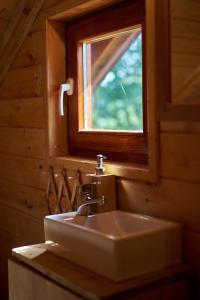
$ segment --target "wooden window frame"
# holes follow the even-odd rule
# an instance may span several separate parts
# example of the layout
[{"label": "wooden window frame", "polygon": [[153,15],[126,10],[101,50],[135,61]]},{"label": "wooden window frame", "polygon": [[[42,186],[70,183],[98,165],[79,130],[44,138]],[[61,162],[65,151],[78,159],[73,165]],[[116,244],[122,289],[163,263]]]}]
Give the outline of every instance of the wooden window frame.
[{"label": "wooden window frame", "polygon": [[[65,22],[96,11],[123,1],[124,0],[103,0],[99,1],[89,0],[80,0],[75,2],[71,1],[66,1],[58,2],[45,10],[45,14],[43,18],[44,48],[44,59],[45,63],[44,74],[45,85],[44,92],[44,110],[46,113],[46,140],[47,164],[61,166],[73,170],[78,170],[85,173],[93,173],[96,165],[96,159],[90,159],[82,157],[76,157],[69,154],[68,135],[67,121],[66,118],[60,117],[58,113],[58,97],[59,87],[62,82],[66,82],[67,77],[65,64],[66,56],[66,46],[65,42],[66,38],[65,26]],[[157,18],[156,13],[158,2],[157,0],[145,0],[145,17],[146,47],[149,51],[146,51],[146,78],[147,84],[146,89],[147,99],[148,131],[147,129],[148,145],[148,165],[139,165],[134,163],[110,162],[106,162],[106,172],[124,178],[152,182],[158,182],[159,178],[159,154],[158,123],[157,112],[158,102],[159,74],[157,74],[157,63],[156,44],[157,40],[156,33],[156,26]],[[65,106],[65,114],[67,109]]]},{"label": "wooden window frame", "polygon": [[[68,64],[67,72],[68,76],[74,78],[76,88],[73,95],[69,97],[67,102],[68,106],[69,152],[71,155],[89,157],[96,157],[97,154],[102,153],[112,160],[117,161],[126,161],[146,165],[148,164],[147,121],[146,105],[145,56],[145,0],[130,0],[102,10],[96,13],[72,21],[67,24],[67,42],[67,50]],[[121,30],[132,27],[140,24],[142,28],[142,46],[143,86],[143,133],[123,132],[95,131],[79,130],[80,102],[83,103],[82,88],[82,50],[81,41],[89,39],[99,35]]]}]

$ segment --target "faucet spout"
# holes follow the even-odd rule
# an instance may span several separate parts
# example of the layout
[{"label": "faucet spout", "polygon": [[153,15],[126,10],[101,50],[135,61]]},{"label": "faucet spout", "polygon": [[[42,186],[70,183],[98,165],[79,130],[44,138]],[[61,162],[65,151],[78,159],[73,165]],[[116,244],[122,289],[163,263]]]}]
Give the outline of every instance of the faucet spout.
[{"label": "faucet spout", "polygon": [[81,205],[79,207],[77,211],[77,215],[82,216],[87,216],[96,212],[96,207],[100,207],[104,205],[105,201],[105,197],[103,196],[99,198],[95,198],[94,200],[90,200],[86,201]]}]

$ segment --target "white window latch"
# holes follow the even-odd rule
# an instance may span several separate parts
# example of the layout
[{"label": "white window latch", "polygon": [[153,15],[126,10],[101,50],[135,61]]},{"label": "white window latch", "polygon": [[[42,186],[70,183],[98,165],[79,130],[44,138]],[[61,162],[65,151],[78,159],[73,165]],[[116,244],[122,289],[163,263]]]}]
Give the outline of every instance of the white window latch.
[{"label": "white window latch", "polygon": [[64,116],[64,92],[67,92],[67,96],[68,94],[69,96],[73,94],[74,86],[74,82],[73,78],[68,78],[66,83],[61,84],[59,90],[59,96],[58,100],[59,110],[59,114],[60,116]]}]

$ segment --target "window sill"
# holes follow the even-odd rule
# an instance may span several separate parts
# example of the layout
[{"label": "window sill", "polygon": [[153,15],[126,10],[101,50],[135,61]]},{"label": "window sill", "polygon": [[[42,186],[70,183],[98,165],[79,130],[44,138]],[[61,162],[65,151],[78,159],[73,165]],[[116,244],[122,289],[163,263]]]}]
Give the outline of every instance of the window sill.
[{"label": "window sill", "polygon": [[[156,176],[149,166],[138,165],[129,163],[116,162],[112,161],[114,162],[105,162],[105,172],[108,174],[112,174],[118,177],[129,179],[132,179],[140,181],[153,182],[157,182],[158,180],[157,176]],[[95,171],[96,164],[96,160],[92,159],[87,159],[82,157],[64,156],[58,156],[54,157],[50,157],[49,160],[49,164],[53,165],[54,166],[61,166],[67,169],[74,170],[78,170],[86,174],[87,173],[94,173]]]}]

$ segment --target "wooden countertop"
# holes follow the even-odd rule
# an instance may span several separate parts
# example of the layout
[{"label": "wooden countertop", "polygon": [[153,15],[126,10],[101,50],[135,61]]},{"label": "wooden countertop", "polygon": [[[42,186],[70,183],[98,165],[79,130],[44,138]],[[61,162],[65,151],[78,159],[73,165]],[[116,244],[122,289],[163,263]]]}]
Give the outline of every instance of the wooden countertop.
[{"label": "wooden countertop", "polygon": [[45,248],[45,244],[34,245],[16,248],[12,250],[13,259],[25,264],[41,274],[45,276],[74,293],[84,298],[93,300],[106,299],[118,299],[123,295],[127,295],[135,293],[141,290],[143,291],[151,287],[157,286],[165,283],[169,283],[181,279],[188,278],[191,274],[191,268],[183,264],[176,265],[163,270],[121,282],[117,283],[102,277],[96,274],[61,258],[51,253]]}]

